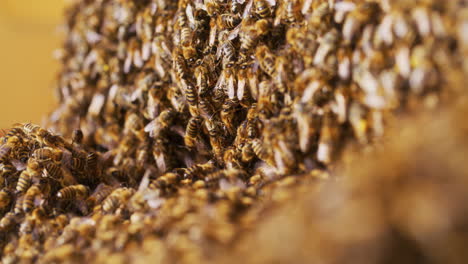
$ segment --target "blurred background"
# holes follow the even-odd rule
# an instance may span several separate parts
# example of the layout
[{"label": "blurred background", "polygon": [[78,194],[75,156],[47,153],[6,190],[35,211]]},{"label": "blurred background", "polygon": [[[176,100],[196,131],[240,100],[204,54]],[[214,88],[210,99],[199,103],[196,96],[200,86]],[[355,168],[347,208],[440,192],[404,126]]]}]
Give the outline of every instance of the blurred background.
[{"label": "blurred background", "polygon": [[53,87],[54,79],[58,71],[59,65],[52,57],[53,51],[61,45],[61,36],[58,29],[62,19],[65,0],[0,0],[0,89],[1,93],[0,114],[0,128],[9,128],[13,123],[24,122],[41,123],[43,117],[53,109],[56,103],[53,94]]}]

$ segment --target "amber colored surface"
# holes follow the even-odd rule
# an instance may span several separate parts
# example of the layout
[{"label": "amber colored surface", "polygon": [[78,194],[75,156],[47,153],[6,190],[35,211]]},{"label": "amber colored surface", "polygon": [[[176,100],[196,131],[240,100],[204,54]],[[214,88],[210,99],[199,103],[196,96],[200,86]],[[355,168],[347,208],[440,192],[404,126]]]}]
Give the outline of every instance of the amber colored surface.
[{"label": "amber colored surface", "polygon": [[5,128],[16,122],[31,122],[40,123],[43,116],[53,109],[55,102],[53,91],[54,78],[59,64],[53,58],[52,53],[60,44],[59,26],[63,12],[64,0],[0,0],[0,96],[1,100],[0,107],[0,127]]}]

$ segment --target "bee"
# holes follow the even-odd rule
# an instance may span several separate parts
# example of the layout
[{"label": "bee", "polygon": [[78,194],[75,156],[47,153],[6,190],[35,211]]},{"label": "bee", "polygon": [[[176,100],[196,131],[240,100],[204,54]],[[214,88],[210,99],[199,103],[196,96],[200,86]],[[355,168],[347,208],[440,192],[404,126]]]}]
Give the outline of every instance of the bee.
[{"label": "bee", "polygon": [[28,161],[30,154],[30,152],[28,146],[19,146],[14,149],[13,157],[19,160],[20,162],[25,163]]},{"label": "bee", "polygon": [[7,138],[7,142],[0,146],[0,162],[5,163],[9,156],[11,152],[11,150],[21,143],[21,139],[19,137],[15,136]]},{"label": "bee", "polygon": [[286,21],[291,24],[300,22],[302,19],[302,15],[299,9],[300,8],[297,2],[297,1],[292,0],[294,1],[288,1],[286,4],[286,8],[284,11],[284,16]]},{"label": "bee", "polygon": [[193,66],[196,61],[198,56],[197,50],[192,46],[189,46],[187,47],[183,47],[182,50],[182,54],[184,58],[191,67],[192,64]]},{"label": "bee", "polygon": [[133,112],[129,114],[128,114],[125,122],[124,131],[126,131],[126,133],[131,132],[135,134],[136,135],[138,135],[141,130],[142,128],[143,130],[143,121],[141,117],[137,114]]},{"label": "bee", "polygon": [[324,1],[315,6],[312,13],[309,18],[309,25],[314,26],[319,32],[323,32],[325,30],[330,27],[331,19],[332,9],[331,9],[328,1]]},{"label": "bee", "polygon": [[14,214],[17,215],[23,213],[23,205],[24,195],[22,195],[16,198],[13,210]]},{"label": "bee", "polygon": [[0,229],[3,231],[7,231],[12,229],[17,223],[17,218],[15,214],[10,212],[8,212],[0,221]]},{"label": "bee", "polygon": [[145,164],[148,162],[149,156],[149,146],[145,145],[143,145],[139,147],[136,153],[136,161],[138,166],[142,168],[144,168]]},{"label": "bee", "polygon": [[73,131],[72,136],[72,144],[75,143],[79,145],[82,143],[84,137],[83,133],[81,129],[77,129]]},{"label": "bee", "polygon": [[257,137],[258,136],[257,127],[257,120],[256,118],[247,121],[247,137],[252,139]]},{"label": "bee", "polygon": [[[188,83],[185,88],[185,96],[190,107],[192,108],[196,108],[197,104],[197,92],[194,86],[190,83]],[[196,112],[195,110],[191,110],[195,113],[192,114],[196,114]]]},{"label": "bee", "polygon": [[98,164],[98,154],[95,152],[90,152],[87,154],[86,161],[86,165],[87,171],[92,171],[92,172],[96,171]]},{"label": "bee", "polygon": [[79,172],[84,171],[84,170],[86,166],[86,158],[78,157],[72,157],[71,162],[71,170],[77,172]]},{"label": "bee", "polygon": [[313,63],[318,66],[322,66],[324,64],[325,60],[328,55],[336,46],[339,39],[339,35],[336,29],[331,29],[333,30],[328,31],[323,37],[320,42],[320,44],[315,54],[314,58]]},{"label": "bee", "polygon": [[168,186],[173,185],[180,181],[181,180],[179,175],[175,173],[169,172],[170,173],[166,173],[156,179],[149,184],[149,188],[152,189],[165,188]]},{"label": "bee", "polygon": [[248,142],[244,144],[241,149],[241,158],[242,162],[247,163],[251,161],[255,156],[255,154],[253,150],[252,145],[250,142]]},{"label": "bee", "polygon": [[32,157],[34,158],[38,161],[44,162],[47,161],[60,161],[62,158],[62,154],[63,154],[61,150],[55,149],[48,147],[44,147],[42,148],[37,149],[33,152]]},{"label": "bee", "polygon": [[62,179],[63,178],[63,174],[61,166],[61,164],[52,162],[47,162],[44,167],[44,176],[47,177],[51,178],[58,181]]},{"label": "bee", "polygon": [[336,148],[336,144],[335,142],[338,136],[338,128],[334,121],[333,117],[331,113],[326,113],[323,118],[323,122],[322,127],[320,131],[320,135],[317,152],[317,160],[326,164],[328,164],[332,161]]},{"label": "bee", "polygon": [[192,31],[188,26],[184,26],[186,27],[181,28],[180,33],[181,45],[184,47],[189,47],[192,42]]},{"label": "bee", "polygon": [[237,1],[231,1],[230,4],[230,12],[234,14],[238,14],[240,13],[242,8],[242,4]]},{"label": "bee", "polygon": [[4,142],[2,143],[6,143],[9,137],[15,137],[22,138],[27,136],[21,127],[14,127],[7,131],[4,137]]},{"label": "bee", "polygon": [[240,160],[240,154],[239,150],[235,147],[228,147],[225,151],[224,149],[223,159],[225,167],[229,169],[234,168],[239,168],[241,167]]},{"label": "bee", "polygon": [[89,194],[89,189],[88,187],[84,185],[79,184],[77,185],[73,185],[65,187],[58,191],[57,196],[60,199],[70,200],[78,198],[82,198],[80,199],[86,198]]},{"label": "bee", "polygon": [[272,54],[267,46],[263,45],[258,47],[257,46],[256,55],[260,66],[264,72],[271,76],[273,76],[275,72],[275,58],[273,54]]},{"label": "bee", "polygon": [[39,125],[34,124],[30,123],[27,123],[23,125],[23,129],[27,134],[32,135],[36,134],[41,128]]},{"label": "bee", "polygon": [[199,130],[201,128],[202,118],[199,116],[193,116],[188,122],[186,129],[184,140],[186,146],[189,147],[194,147],[197,136],[198,136]]},{"label": "bee", "polygon": [[240,33],[240,50],[241,56],[246,57],[248,52],[253,49],[253,48],[256,44],[258,39],[258,35],[257,31],[253,28],[250,28]]},{"label": "bee", "polygon": [[219,0],[204,0],[207,14],[211,17],[216,17],[219,13],[221,10],[221,6],[219,2]]},{"label": "bee", "polygon": [[174,56],[173,65],[173,69],[179,79],[184,79],[186,76],[186,66],[184,56],[179,54],[179,55]]},{"label": "bee", "polygon": [[254,8],[255,14],[261,18],[266,18],[271,16],[271,8],[267,0],[254,0]]},{"label": "bee", "polygon": [[261,143],[260,139],[255,139],[253,140],[252,141],[252,147],[253,151],[257,157],[266,162],[270,165],[273,166],[273,164],[271,154],[268,147],[267,149],[262,142]]},{"label": "bee", "polygon": [[218,25],[220,28],[227,29],[232,29],[238,25],[241,21],[241,19],[239,15],[226,14],[222,14],[222,15],[218,17]]},{"label": "bee", "polygon": [[187,16],[184,11],[185,10],[179,10],[176,16],[176,23],[177,27],[181,29],[187,26],[188,22]]},{"label": "bee", "polygon": [[93,193],[93,194],[88,197],[87,202],[90,206],[94,205],[99,204],[107,197],[113,192],[114,188],[108,185],[106,185],[101,183],[101,184],[98,185]]},{"label": "bee", "polygon": [[63,143],[63,139],[61,137],[53,135],[48,131],[45,129],[41,128],[35,133],[35,137],[38,142],[44,146],[44,145],[55,146],[59,145],[59,143]]},{"label": "bee", "polygon": [[200,176],[204,174],[209,173],[216,169],[216,167],[214,163],[215,162],[211,160],[204,164],[196,164],[190,167],[183,170],[184,172],[184,178],[187,179],[201,178]]},{"label": "bee", "polygon": [[13,165],[8,164],[0,163],[0,178],[5,180],[1,184],[7,183],[9,178],[15,174],[17,170],[16,169]]},{"label": "bee", "polygon": [[211,103],[208,98],[204,97],[200,97],[202,98],[199,98],[199,107],[201,111],[203,117],[207,118],[208,119],[212,118],[214,116],[215,112],[213,105]]},{"label": "bee", "polygon": [[0,210],[3,211],[8,208],[11,203],[12,197],[12,196],[11,192],[7,189],[4,189],[0,190]]},{"label": "bee", "polygon": [[19,193],[23,193],[29,188],[32,183],[32,178],[28,171],[27,170],[23,170],[25,171],[22,171],[18,179],[16,187],[16,192]]},{"label": "bee", "polygon": [[106,199],[105,198],[102,204],[102,210],[107,213],[111,213],[113,212],[125,202],[129,200],[134,193],[134,189],[124,188],[117,188],[119,189],[115,189]]},{"label": "bee", "polygon": [[376,18],[380,10],[379,4],[375,2],[363,2],[348,14],[344,22],[343,27],[343,39],[348,43],[356,36],[356,32],[360,29],[362,25],[375,18]]},{"label": "bee", "polygon": [[201,95],[205,95],[209,90],[208,81],[208,77],[209,73],[207,68],[203,63],[195,68],[194,73],[198,90],[198,94]]},{"label": "bee", "polygon": [[222,107],[221,114],[220,112],[222,122],[223,122],[227,129],[230,134],[233,134],[235,131],[234,117],[236,108],[238,106],[238,102],[236,102],[233,100],[226,100]]},{"label": "bee", "polygon": [[[202,9],[196,9],[193,13],[193,19],[191,19],[192,24],[195,31],[198,31],[203,32],[208,29],[210,21],[207,11],[206,11]],[[187,8],[188,9],[190,5],[188,5]]]},{"label": "bee", "polygon": [[40,189],[37,185],[32,185],[27,191],[22,202],[22,207],[23,211],[27,213],[32,211],[34,207],[35,203],[35,199],[37,195],[41,194],[41,190]]}]

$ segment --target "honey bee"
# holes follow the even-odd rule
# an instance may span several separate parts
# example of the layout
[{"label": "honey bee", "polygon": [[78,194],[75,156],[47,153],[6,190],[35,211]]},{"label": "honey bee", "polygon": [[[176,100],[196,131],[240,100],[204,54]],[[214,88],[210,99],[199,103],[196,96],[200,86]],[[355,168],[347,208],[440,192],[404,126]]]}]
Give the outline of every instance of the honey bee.
[{"label": "honey bee", "polygon": [[32,211],[35,205],[35,200],[37,195],[41,194],[41,191],[38,185],[32,185],[27,191],[22,202],[22,207],[23,211],[27,213]]},{"label": "honey bee", "polygon": [[144,131],[149,132],[149,136],[154,138],[158,136],[162,130],[169,128],[173,122],[177,117],[177,112],[172,109],[167,109],[163,111],[162,111],[157,118],[151,122],[146,126]]},{"label": "honey bee", "polygon": [[208,75],[209,73],[207,68],[203,63],[195,68],[194,73],[198,90],[198,94],[202,96],[203,95],[204,95],[209,91],[208,80]]},{"label": "honey bee", "polygon": [[[84,170],[86,166],[86,158],[78,157],[72,157],[71,162],[71,170],[76,172],[80,171],[84,171]],[[50,163],[48,164],[52,164],[54,163]],[[52,167],[51,168],[52,170]]]},{"label": "honey bee", "polygon": [[29,148],[26,146],[20,146],[15,148],[13,154],[13,158],[15,158],[19,160],[20,162],[25,163],[28,161],[30,154]]},{"label": "honey bee", "polygon": [[4,180],[0,182],[0,184],[1,186],[6,185],[8,185],[9,179],[10,177],[15,175],[16,171],[16,168],[12,165],[8,164],[0,163],[0,178]]},{"label": "honey bee", "polygon": [[15,136],[7,138],[7,142],[0,146],[0,162],[5,163],[7,159],[10,154],[11,150],[21,143],[21,139],[19,137]]},{"label": "honey bee", "polygon": [[312,26],[316,27],[319,32],[322,32],[328,28],[330,24],[332,11],[331,9],[328,1],[321,1],[323,2],[318,2],[315,6],[311,15],[309,18],[309,24]]},{"label": "honey bee", "polygon": [[9,137],[15,137],[22,138],[26,136],[25,132],[24,132],[22,127],[13,127],[7,131],[3,137],[3,143],[6,143]]},{"label": "honey bee", "polygon": [[320,44],[315,54],[314,58],[313,63],[318,66],[322,66],[324,64],[325,60],[328,55],[336,46],[339,39],[339,35],[336,29],[332,29],[325,34],[320,42]]},{"label": "honey bee", "polygon": [[247,121],[247,137],[250,138],[256,138],[258,136],[257,127],[257,119],[252,119]]},{"label": "honey bee", "polygon": [[272,13],[271,11],[271,7],[269,4],[267,0],[254,0],[254,8],[255,14],[261,18],[265,18],[270,17]]},{"label": "honey bee", "polygon": [[0,221],[0,229],[3,231],[7,231],[12,229],[17,223],[17,218],[15,214],[10,212],[6,213],[8,214],[5,214]]},{"label": "honey bee", "polygon": [[196,61],[198,56],[197,50],[193,47],[192,46],[182,47],[182,53],[184,58],[187,62],[189,66],[193,65]]},{"label": "honey bee", "polygon": [[119,189],[115,189],[106,199],[105,198],[102,204],[102,210],[107,213],[111,213],[113,212],[125,202],[129,200],[134,193],[134,189],[124,188],[117,188]]},{"label": "honey bee", "polygon": [[204,174],[209,173],[216,169],[215,162],[211,160],[203,164],[196,164],[188,168],[184,169],[184,175],[183,175],[185,179],[189,179],[200,178],[200,176]]},{"label": "honey bee", "polygon": [[36,140],[41,144],[44,146],[44,145],[55,146],[62,144],[63,144],[63,140],[61,137],[54,135],[45,129],[41,128],[35,134],[35,136]]},{"label": "honey bee", "polygon": [[41,128],[39,125],[34,124],[30,123],[27,123],[23,125],[23,128],[26,133],[30,135],[33,135],[37,133]]},{"label": "honey bee", "polygon": [[204,33],[208,28],[210,22],[210,18],[208,14],[205,10],[201,8],[196,8],[194,12],[191,4],[187,5],[186,11],[187,17],[190,22],[190,26],[197,32],[202,32]]},{"label": "honey bee", "polygon": [[234,14],[238,14],[240,13],[242,8],[242,4],[240,2],[236,1],[232,1],[231,3],[230,1],[230,12]]},{"label": "honey bee", "polygon": [[203,117],[207,118],[205,119],[210,119],[215,115],[215,111],[213,106],[207,97],[200,97],[199,100],[199,107],[201,111]]},{"label": "honey bee", "polygon": [[242,162],[247,163],[251,161],[255,156],[255,154],[253,150],[252,145],[250,142],[248,142],[244,144],[241,149],[241,158]]},{"label": "honey bee", "polygon": [[126,120],[124,128],[124,131],[127,133],[131,132],[135,134],[137,136],[143,127],[143,121],[141,117],[137,114],[133,112],[129,114],[128,113]]},{"label": "honey bee", "polygon": [[196,114],[197,111],[195,110],[197,105],[197,93],[195,88],[192,84],[188,83],[185,88],[185,96],[190,107],[191,108],[195,108],[191,110],[192,115],[193,114]]},{"label": "honey bee", "polygon": [[320,123],[321,119],[320,116],[315,113],[307,104],[303,103],[295,103],[294,108],[292,114],[297,121],[297,124],[299,133],[298,137],[299,145],[300,150],[304,153],[308,151],[311,146],[313,137],[319,132]]},{"label": "honey bee", "polygon": [[84,136],[82,130],[78,129],[77,129],[73,131],[72,138],[72,144],[75,143],[79,145],[82,143]]},{"label": "honey bee", "polygon": [[324,117],[322,127],[320,131],[320,135],[317,152],[317,160],[326,164],[328,164],[331,162],[336,150],[336,144],[335,142],[338,135],[337,134],[339,131],[337,126],[334,122],[334,120],[331,113],[326,113]]},{"label": "honey bee", "polygon": [[256,139],[252,140],[252,147],[253,151],[257,157],[266,162],[270,165],[273,166],[272,156],[268,148],[266,148],[262,142],[261,143],[260,139]]},{"label": "honey bee", "polygon": [[92,172],[96,171],[98,164],[98,158],[99,158],[97,153],[95,152],[90,152],[87,154],[86,161],[86,167],[88,171],[92,171]]},{"label": "honey bee", "polygon": [[164,188],[170,185],[176,184],[177,182],[181,180],[179,175],[175,173],[169,172],[171,173],[166,173],[156,179],[149,184],[149,188],[152,189]]},{"label": "honey bee", "polygon": [[57,196],[60,199],[70,200],[78,198],[82,198],[80,199],[86,198],[89,194],[89,189],[87,186],[79,184],[80,185],[73,185],[65,187],[58,191]]},{"label": "honey bee", "polygon": [[256,44],[258,39],[258,35],[257,31],[253,28],[250,28],[240,33],[240,52],[243,57],[247,57],[247,52],[253,49],[253,48]]},{"label": "honey bee", "polygon": [[241,19],[239,15],[225,14],[221,14],[218,18],[218,26],[223,29],[232,29],[238,25],[241,21]]},{"label": "honey bee", "polygon": [[136,161],[138,166],[142,168],[144,168],[145,164],[146,164],[149,158],[149,147],[146,145],[141,145],[143,146],[139,147],[136,153]]},{"label": "honey bee", "polygon": [[262,70],[266,73],[271,76],[273,76],[275,72],[275,58],[273,54],[272,54],[267,46],[263,45],[258,47],[257,46],[256,55],[256,56],[259,62],[259,64]]},{"label": "honey bee", "polygon": [[297,1],[292,0],[294,1],[289,1],[286,3],[286,7],[284,11],[284,17],[287,22],[291,24],[300,22],[302,19],[302,15],[300,11],[300,7],[297,2]]},{"label": "honey bee", "polygon": [[9,207],[11,203],[12,197],[12,196],[11,192],[7,189],[4,189],[0,190],[0,210],[3,211]]},{"label": "honey bee", "polygon": [[32,178],[28,171],[26,170],[24,171],[22,171],[18,179],[18,181],[16,187],[16,192],[20,193],[24,193],[30,186],[32,183]]},{"label": "honey bee", "polygon": [[99,204],[108,196],[113,192],[114,188],[108,185],[102,183],[98,185],[95,190],[87,199],[87,203],[89,206],[93,206]]},{"label": "honey bee", "polygon": [[63,172],[60,164],[59,164],[52,162],[47,162],[44,166],[44,177],[47,177],[53,179],[57,181],[61,181],[63,177]]},{"label": "honey bee", "polygon": [[55,149],[48,147],[44,147],[42,148],[37,149],[33,152],[32,157],[34,158],[38,161],[44,162],[49,161],[60,161],[62,158],[62,154],[63,154],[61,150]]},{"label": "honey bee", "polygon": [[180,54],[173,56],[174,57],[173,64],[173,69],[179,79],[184,79],[186,76],[186,66],[184,57]]},{"label": "honey bee", "polygon": [[188,47],[192,42],[192,31],[188,26],[184,26],[186,27],[181,28],[180,33],[181,45],[184,47]]},{"label": "honey bee", "polygon": [[24,195],[22,195],[16,198],[13,210],[14,214],[17,215],[23,213],[23,205]]},{"label": "honey bee", "polygon": [[375,2],[363,2],[357,6],[354,10],[349,13],[344,22],[343,27],[343,39],[348,43],[354,38],[356,33],[363,24],[377,17],[380,10],[379,4]]},{"label": "honey bee", "polygon": [[198,136],[199,130],[201,128],[202,118],[199,116],[193,116],[188,122],[186,129],[184,140],[186,146],[189,147],[194,147],[197,136]]},{"label": "honey bee", "polygon": [[210,17],[215,17],[219,14],[221,7],[219,0],[206,0],[205,3],[206,11]]},{"label": "honey bee", "polygon": [[222,107],[221,114],[220,112],[222,122],[223,122],[227,129],[230,134],[233,134],[235,131],[234,117],[236,108],[238,106],[238,102],[236,102],[233,100],[226,100]]}]

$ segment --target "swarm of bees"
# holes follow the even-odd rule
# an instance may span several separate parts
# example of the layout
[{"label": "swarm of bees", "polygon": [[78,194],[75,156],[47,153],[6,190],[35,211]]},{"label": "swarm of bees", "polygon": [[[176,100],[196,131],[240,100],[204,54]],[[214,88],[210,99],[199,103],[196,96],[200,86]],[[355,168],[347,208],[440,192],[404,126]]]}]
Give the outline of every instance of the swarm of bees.
[{"label": "swarm of bees", "polygon": [[4,235],[3,262],[36,261],[47,263],[67,259],[74,261],[111,261],[129,261],[157,247],[161,262],[194,263],[205,262],[216,254],[206,249],[233,245],[245,230],[250,230],[267,211],[292,199],[294,186],[315,186],[334,178],[334,165],[339,163],[341,151],[350,143],[364,147],[375,146],[384,135],[387,127],[402,113],[423,109],[433,109],[461,93],[454,83],[468,75],[467,8],[463,1],[423,0],[418,1],[252,0],[201,0],[197,1],[133,0],[96,1],[74,1],[67,11],[65,45],[56,54],[63,66],[58,78],[56,93],[61,105],[49,116],[46,129],[30,124],[15,125],[4,137],[0,155],[3,188],[1,193],[4,215],[0,223]]}]

